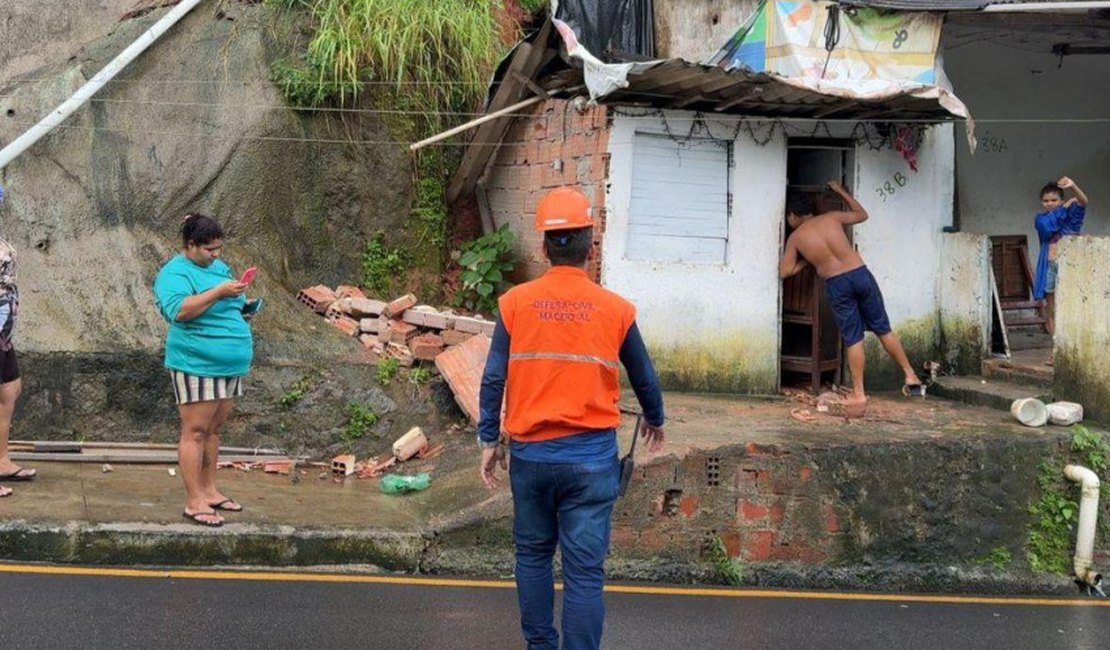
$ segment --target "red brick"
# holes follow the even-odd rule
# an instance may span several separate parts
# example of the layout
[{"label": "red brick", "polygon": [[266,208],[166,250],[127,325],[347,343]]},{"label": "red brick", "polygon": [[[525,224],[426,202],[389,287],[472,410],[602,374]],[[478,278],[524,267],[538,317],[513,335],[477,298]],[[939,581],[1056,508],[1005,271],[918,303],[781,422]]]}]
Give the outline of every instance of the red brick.
[{"label": "red brick", "polygon": [[778,449],[772,445],[764,445],[750,441],[746,446],[745,451],[750,456],[773,455]]},{"label": "red brick", "polygon": [[765,518],[768,516],[769,512],[767,508],[763,506],[742,500],[740,502],[740,514],[743,519],[752,520]]},{"label": "red brick", "polygon": [[473,334],[452,329],[442,330],[441,337],[443,338],[445,345],[451,346],[459,344],[464,342],[475,335]]},{"label": "red brick", "polygon": [[477,423],[479,414],[478,399],[482,375],[489,352],[491,341],[486,335],[476,335],[463,343],[452,347],[435,357],[435,364],[452,390],[456,401],[473,423]]},{"label": "red brick", "polygon": [[351,297],[347,303],[350,315],[358,317],[377,317],[386,309],[386,303],[377,300],[373,300],[366,298]]},{"label": "red brick", "polygon": [[760,530],[747,534],[744,539],[745,559],[749,561],[763,561],[769,559],[774,539],[774,532],[767,530]]},{"label": "red brick", "polygon": [[422,360],[434,360],[444,349],[444,343],[442,337],[432,334],[425,334],[414,337],[409,343],[409,346],[415,359]]},{"label": "red brick", "polygon": [[389,357],[397,359],[402,367],[411,367],[414,362],[414,358],[409,348],[404,345],[391,342],[387,344],[385,349],[386,353]]},{"label": "red brick", "polygon": [[770,476],[768,471],[754,468],[741,468],[737,473],[737,477],[738,483],[749,482],[760,482],[768,480]]},{"label": "red brick", "polygon": [[414,325],[399,320],[393,319],[388,322],[388,342],[405,345],[414,337],[418,334],[418,328]]},{"label": "red brick", "polygon": [[724,544],[727,555],[731,557],[739,557],[741,550],[741,537],[739,533],[735,531],[727,531],[719,535],[719,536],[723,544]]},{"label": "red brick", "polygon": [[487,335],[492,335],[492,328],[487,332],[487,328],[496,324],[492,321],[486,321],[482,319],[471,317],[464,317],[460,316],[455,318],[455,324],[454,329],[460,332],[476,334],[477,333],[487,333]]},{"label": "red brick", "polygon": [[329,288],[323,285],[318,285],[303,289],[297,294],[297,299],[304,304],[317,313],[323,314],[326,310],[336,298],[334,292]]},{"label": "red brick", "polygon": [[781,523],[785,516],[785,506],[781,503],[774,503],[769,510],[769,518],[772,523]]},{"label": "red brick", "polygon": [[384,319],[376,318],[364,318],[359,320],[359,327],[361,331],[370,334],[377,334],[381,332],[383,324],[387,326],[388,322]]},{"label": "red brick", "polygon": [[414,294],[407,294],[406,295],[395,299],[388,304],[382,314],[391,318],[397,318],[406,310],[416,305],[418,301]]},{"label": "red brick", "polygon": [[699,499],[694,496],[684,496],[680,499],[679,510],[687,517],[691,517],[695,515],[698,509]]},{"label": "red brick", "polygon": [[366,297],[362,290],[356,286],[346,285],[338,285],[335,291],[336,299],[351,298],[366,298]]},{"label": "red brick", "polygon": [[813,472],[812,468],[807,465],[801,467],[799,473],[799,477],[803,483],[807,482],[810,478]]},{"label": "red brick", "polygon": [[358,332],[358,322],[346,316],[339,316],[329,321],[330,322],[342,331],[349,336],[355,336]]},{"label": "red brick", "polygon": [[635,529],[629,526],[614,526],[611,532],[611,537],[610,542],[612,547],[627,550],[633,550],[638,540],[639,536]]},{"label": "red brick", "polygon": [[826,531],[829,533],[836,533],[840,531],[839,520],[834,508],[831,506],[826,506],[825,521],[826,519]]}]

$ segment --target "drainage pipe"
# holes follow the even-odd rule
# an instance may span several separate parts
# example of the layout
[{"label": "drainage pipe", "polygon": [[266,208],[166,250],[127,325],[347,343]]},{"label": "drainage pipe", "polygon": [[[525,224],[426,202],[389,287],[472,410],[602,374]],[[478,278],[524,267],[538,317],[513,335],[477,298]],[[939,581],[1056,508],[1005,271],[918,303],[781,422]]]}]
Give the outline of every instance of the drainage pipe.
[{"label": "drainage pipe", "polygon": [[14,159],[63,122],[131,62],[155,42],[167,31],[203,0],[182,0],[178,5],[168,12],[76,92],[46,117],[0,151],[0,169],[4,168]]},{"label": "drainage pipe", "polygon": [[1077,539],[1074,560],[1074,571],[1077,578],[1085,585],[1097,588],[1101,582],[1102,576],[1093,569],[1093,555],[1100,486],[1099,478],[1092,470],[1078,465],[1067,465],[1064,470],[1065,477],[1081,485],[1081,493]]}]

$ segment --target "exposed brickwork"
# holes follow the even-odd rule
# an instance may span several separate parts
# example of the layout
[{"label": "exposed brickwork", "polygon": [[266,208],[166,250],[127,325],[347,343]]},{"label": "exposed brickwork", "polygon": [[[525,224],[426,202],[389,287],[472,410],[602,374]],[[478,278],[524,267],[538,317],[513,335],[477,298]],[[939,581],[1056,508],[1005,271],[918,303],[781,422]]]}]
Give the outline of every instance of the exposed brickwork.
[{"label": "exposed brickwork", "polygon": [[484,181],[495,226],[508,223],[516,236],[515,246],[518,262],[513,280],[520,281],[537,278],[548,268],[541,251],[541,238],[532,226],[536,201],[548,190],[565,185],[575,186],[590,197],[597,225],[595,229],[596,257],[589,271],[597,279],[600,268],[600,244],[604,231],[606,185],[609,177],[608,132],[608,116],[606,106],[596,106],[579,113],[569,101],[549,100],[532,107],[528,116],[516,120],[505,136],[503,145],[493,160]]}]

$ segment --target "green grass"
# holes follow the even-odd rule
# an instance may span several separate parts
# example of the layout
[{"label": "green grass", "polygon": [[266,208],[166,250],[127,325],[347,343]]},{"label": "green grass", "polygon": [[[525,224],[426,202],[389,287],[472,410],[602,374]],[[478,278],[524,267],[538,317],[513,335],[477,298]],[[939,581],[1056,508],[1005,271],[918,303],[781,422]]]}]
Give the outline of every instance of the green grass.
[{"label": "green grass", "polygon": [[360,93],[366,82],[386,82],[406,97],[419,99],[416,104],[427,110],[455,110],[459,107],[477,107],[496,62],[506,49],[500,38],[497,16],[502,4],[495,0],[268,0],[282,8],[308,10],[316,25],[315,33],[299,62],[282,61],[274,67],[274,77],[292,102],[313,107],[329,101],[345,102]]},{"label": "green grass", "polygon": [[395,358],[387,358],[380,361],[377,366],[376,371],[376,379],[379,384],[384,386],[389,384],[397,373],[399,366],[399,360]]}]

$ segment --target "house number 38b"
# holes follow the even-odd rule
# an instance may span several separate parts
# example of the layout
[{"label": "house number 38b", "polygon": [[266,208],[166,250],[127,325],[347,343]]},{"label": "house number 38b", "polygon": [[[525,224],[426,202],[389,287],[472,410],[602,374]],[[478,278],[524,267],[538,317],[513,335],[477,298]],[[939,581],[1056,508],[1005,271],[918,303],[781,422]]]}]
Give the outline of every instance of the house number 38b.
[{"label": "house number 38b", "polygon": [[892,177],[874,190],[884,202],[890,197],[894,195],[900,188],[904,188],[908,182],[908,178],[901,172],[896,172]]}]

